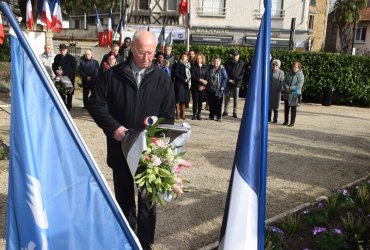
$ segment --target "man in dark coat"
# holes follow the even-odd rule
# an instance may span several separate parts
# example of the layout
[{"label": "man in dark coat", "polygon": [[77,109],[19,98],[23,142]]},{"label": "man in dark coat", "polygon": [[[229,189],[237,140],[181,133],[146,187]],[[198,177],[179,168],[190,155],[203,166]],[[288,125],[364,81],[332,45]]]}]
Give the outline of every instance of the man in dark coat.
[{"label": "man in dark coat", "polygon": [[98,126],[102,128],[107,137],[107,163],[113,170],[113,176],[115,196],[131,227],[135,229],[137,224],[137,235],[144,249],[150,249],[150,245],[154,242],[154,238],[156,215],[156,206],[151,207],[151,199],[143,197],[140,191],[138,201],[138,215],[136,216],[134,181],[121,149],[121,143],[125,136],[128,129],[139,129],[145,127],[143,119],[149,116],[165,117],[165,123],[173,124],[175,116],[175,102],[173,86],[168,75],[162,70],[151,63],[154,57],[157,40],[154,34],[148,31],[138,31],[134,36],[131,47],[131,55],[125,62],[107,70],[97,83],[95,91],[89,99],[88,110]]},{"label": "man in dark coat", "polygon": [[87,49],[83,58],[80,63],[80,68],[79,66],[80,73],[81,79],[82,77],[83,97],[83,108],[81,109],[86,109],[88,100],[88,96],[94,91],[95,87],[95,83],[98,76],[99,69],[99,65],[98,61],[92,58],[92,53],[90,49]]},{"label": "man in dark coat", "polygon": [[111,47],[111,52],[108,53],[104,55],[102,59],[101,64],[104,64],[102,63],[108,61],[108,58],[111,54],[112,53],[116,56],[117,60],[117,63],[121,63],[125,61],[123,55],[122,57],[119,53],[120,48],[118,44],[113,44],[112,49]]},{"label": "man in dark coat", "polygon": [[245,64],[240,58],[239,50],[235,50],[231,53],[231,57],[224,65],[228,75],[228,83],[225,94],[225,99],[223,116],[228,116],[228,112],[230,99],[231,95],[233,96],[233,117],[237,119],[237,113],[239,93],[239,90],[243,82],[244,75],[245,71]]},{"label": "man in dark coat", "polygon": [[[60,44],[59,48],[60,52],[60,54],[56,55],[54,59],[54,61],[52,65],[53,72],[54,72],[56,76],[68,76],[68,77],[74,88],[75,84],[75,77],[76,65],[76,61],[74,57],[68,53],[68,49],[66,45],[64,44]],[[66,105],[68,110],[71,110],[72,106],[72,97],[74,92],[72,89],[72,92],[68,92],[64,95],[61,95],[63,100]]]}]

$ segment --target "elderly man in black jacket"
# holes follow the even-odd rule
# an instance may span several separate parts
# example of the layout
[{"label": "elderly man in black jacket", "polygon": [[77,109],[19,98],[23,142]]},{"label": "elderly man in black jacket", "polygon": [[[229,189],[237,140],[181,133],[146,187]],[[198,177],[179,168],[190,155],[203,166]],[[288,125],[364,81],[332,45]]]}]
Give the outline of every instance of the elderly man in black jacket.
[{"label": "elderly man in black jacket", "polygon": [[95,87],[96,80],[98,76],[99,69],[99,65],[98,61],[92,58],[92,53],[91,49],[87,49],[84,56],[81,61],[80,64],[79,71],[80,69],[80,75],[82,79],[83,95],[83,108],[81,109],[86,109],[88,100],[88,96],[94,91]]},{"label": "elderly man in black jacket", "polygon": [[[60,54],[56,55],[54,59],[54,61],[52,65],[53,72],[54,72],[56,76],[68,76],[69,79],[73,85],[74,87],[75,83],[76,61],[74,57],[68,53],[68,49],[66,45],[64,44],[60,44],[59,48],[60,52]],[[71,110],[72,106],[72,98],[74,91],[70,92],[69,91],[66,95],[62,95],[62,98],[67,107],[68,110]]]},{"label": "elderly man in black jacket", "polygon": [[228,112],[230,99],[231,95],[233,96],[233,118],[237,118],[238,99],[239,95],[239,91],[240,87],[243,82],[243,79],[245,71],[245,64],[246,63],[241,60],[240,59],[240,55],[238,50],[234,50],[231,54],[231,58],[226,62],[224,66],[227,72],[228,76],[228,84],[225,92],[225,96],[224,109],[223,116],[228,116]]},{"label": "elderly man in black jacket", "polygon": [[128,129],[144,128],[144,118],[150,116],[165,117],[165,123],[173,124],[175,116],[175,102],[173,86],[169,77],[163,70],[152,64],[157,42],[155,35],[149,31],[139,31],[134,35],[131,47],[131,55],[125,62],[107,70],[96,84],[96,90],[89,99],[88,110],[98,126],[102,128],[107,137],[107,148],[108,152],[107,163],[113,170],[113,175],[115,194],[117,200],[130,225],[134,230],[137,224],[137,235],[144,249],[149,249],[154,241],[156,214],[156,206],[151,207],[151,199],[143,198],[139,191],[138,206],[138,215],[136,216],[134,181],[121,149],[121,143]]}]

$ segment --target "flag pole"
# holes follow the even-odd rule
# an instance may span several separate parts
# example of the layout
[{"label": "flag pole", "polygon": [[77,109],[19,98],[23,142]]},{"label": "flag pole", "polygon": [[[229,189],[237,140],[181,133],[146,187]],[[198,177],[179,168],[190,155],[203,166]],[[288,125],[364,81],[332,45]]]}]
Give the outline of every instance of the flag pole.
[{"label": "flag pole", "polygon": [[268,136],[268,121],[267,123],[269,100],[269,92],[270,66],[270,41],[271,19],[271,0],[264,0],[265,7],[265,11],[263,20],[265,28],[265,34],[263,44],[264,44],[263,57],[263,67],[265,70],[263,72],[262,82],[264,83],[262,87],[262,117],[261,121],[262,125],[261,137],[261,160],[260,176],[259,199],[259,207],[258,230],[259,231],[258,248],[259,250],[263,250],[264,248],[265,215],[266,201],[266,187],[267,165],[267,158]]}]

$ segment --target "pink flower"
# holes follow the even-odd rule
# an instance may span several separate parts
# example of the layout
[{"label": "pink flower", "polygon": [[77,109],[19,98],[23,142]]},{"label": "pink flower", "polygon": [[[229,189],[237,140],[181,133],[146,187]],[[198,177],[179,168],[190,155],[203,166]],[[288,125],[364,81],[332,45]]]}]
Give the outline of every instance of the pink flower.
[{"label": "pink flower", "polygon": [[157,144],[157,139],[158,141],[157,137],[152,137],[151,139],[151,143]]},{"label": "pink flower", "polygon": [[151,160],[150,159],[149,155],[147,154],[146,153],[145,160],[147,161]]},{"label": "pink flower", "polygon": [[190,162],[183,159],[182,158],[179,162],[179,163],[175,170],[175,173],[179,173],[181,172],[183,167],[188,168],[188,170],[191,166],[191,163]]}]

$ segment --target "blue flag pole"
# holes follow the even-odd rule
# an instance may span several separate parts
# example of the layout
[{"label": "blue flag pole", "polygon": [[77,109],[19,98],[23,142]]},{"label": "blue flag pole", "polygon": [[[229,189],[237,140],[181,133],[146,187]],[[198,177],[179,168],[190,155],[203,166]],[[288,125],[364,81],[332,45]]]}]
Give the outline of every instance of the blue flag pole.
[{"label": "blue flag pole", "polygon": [[261,126],[262,128],[261,135],[262,139],[261,146],[262,146],[261,153],[260,184],[259,191],[259,218],[258,222],[259,226],[258,230],[259,232],[258,249],[263,250],[264,248],[264,240],[265,220],[266,198],[266,189],[267,167],[267,159],[268,137],[268,119],[269,97],[270,66],[270,41],[271,19],[271,0],[264,0],[265,7],[265,11],[263,21],[264,30],[263,43],[264,47],[263,54],[263,67],[265,70],[263,74],[262,99],[262,122]]},{"label": "blue flag pole", "polygon": [[267,0],[266,5],[265,13],[262,19],[254,54],[252,70],[249,84],[248,93],[243,111],[243,115],[240,127],[236,150],[233,170],[231,175],[220,236],[220,240],[219,249],[248,250],[264,250],[264,235],[266,196],[267,152],[267,123],[268,103],[270,64],[269,60],[270,48],[270,22],[271,16],[270,4]]}]

